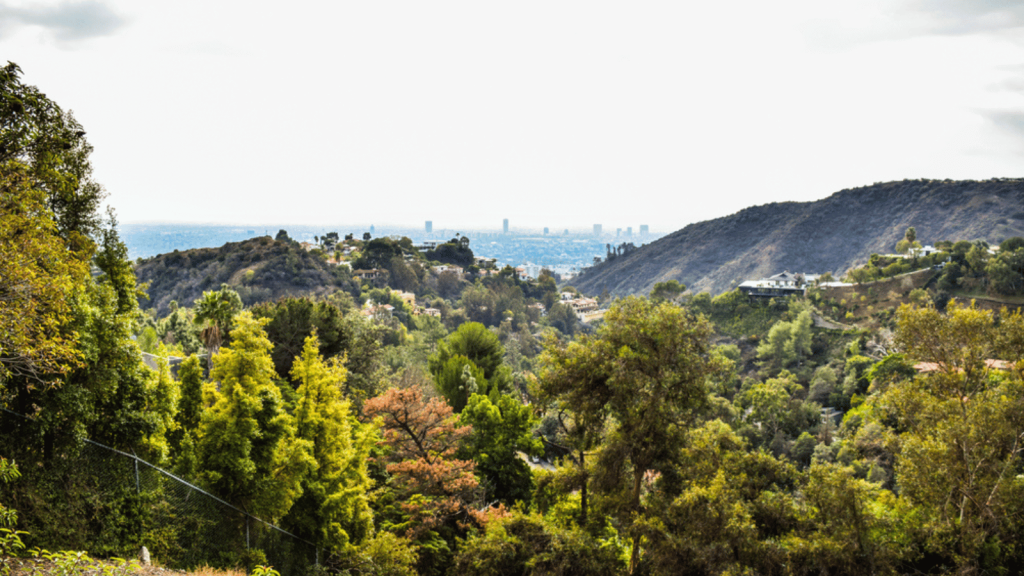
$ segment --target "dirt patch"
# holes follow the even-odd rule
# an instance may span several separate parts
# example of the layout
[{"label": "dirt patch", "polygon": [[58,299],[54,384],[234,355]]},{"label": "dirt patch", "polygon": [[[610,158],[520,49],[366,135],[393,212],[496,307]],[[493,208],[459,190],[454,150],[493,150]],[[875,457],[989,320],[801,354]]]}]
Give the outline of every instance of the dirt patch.
[{"label": "dirt patch", "polygon": [[830,321],[815,313],[812,317],[815,327],[831,330],[837,330],[844,331],[852,328],[853,327]]}]

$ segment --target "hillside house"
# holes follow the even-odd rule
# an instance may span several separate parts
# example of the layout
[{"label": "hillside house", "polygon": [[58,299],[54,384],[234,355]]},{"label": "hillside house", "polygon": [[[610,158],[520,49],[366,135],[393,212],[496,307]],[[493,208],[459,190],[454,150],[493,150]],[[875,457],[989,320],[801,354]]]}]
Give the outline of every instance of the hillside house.
[{"label": "hillside house", "polygon": [[572,309],[575,314],[582,320],[587,315],[598,310],[599,305],[595,299],[589,298],[579,298],[568,301],[567,303]]},{"label": "hillside house", "polygon": [[415,294],[408,292],[401,291],[403,292],[396,292],[397,295],[412,308],[415,309],[416,307],[416,298]]},{"label": "hillside house", "polygon": [[484,269],[492,269],[496,267],[497,259],[493,258],[483,257],[475,257],[474,259],[475,263],[479,268]]},{"label": "hillside house", "polygon": [[368,300],[361,311],[361,315],[372,318],[389,318],[393,315],[394,307],[388,304],[378,305],[374,304],[371,300]]},{"label": "hillside house", "polygon": [[761,298],[782,297],[797,294],[804,294],[804,280],[796,274],[785,271],[784,272],[764,279],[746,281],[739,285],[738,289],[751,298],[763,297]]},{"label": "hillside house", "polygon": [[361,279],[372,280],[378,278],[380,274],[380,270],[376,269],[371,269],[367,270],[363,269],[358,269],[353,271],[353,275]]},{"label": "hillside house", "polygon": [[433,271],[438,274],[448,271],[453,272],[459,276],[463,275],[464,271],[462,267],[451,265],[441,265],[432,267]]}]

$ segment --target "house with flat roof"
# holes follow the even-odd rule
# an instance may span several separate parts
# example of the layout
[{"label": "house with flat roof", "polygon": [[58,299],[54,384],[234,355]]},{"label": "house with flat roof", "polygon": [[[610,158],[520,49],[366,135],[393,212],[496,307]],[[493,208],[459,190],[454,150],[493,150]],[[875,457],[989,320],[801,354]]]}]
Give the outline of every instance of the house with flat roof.
[{"label": "house with flat roof", "polygon": [[804,294],[805,278],[803,274],[796,274],[785,271],[781,273],[758,280],[748,280],[739,285],[739,290],[751,297],[783,297],[795,294]]}]

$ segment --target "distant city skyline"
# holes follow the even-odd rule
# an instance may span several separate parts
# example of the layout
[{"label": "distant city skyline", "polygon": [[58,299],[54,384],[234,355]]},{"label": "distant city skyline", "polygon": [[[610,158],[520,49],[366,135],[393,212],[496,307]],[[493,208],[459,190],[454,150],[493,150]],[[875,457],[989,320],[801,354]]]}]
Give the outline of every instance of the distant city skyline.
[{"label": "distant city skyline", "polygon": [[[119,220],[120,224],[135,226],[159,226],[164,225],[187,226],[223,226],[243,228],[255,228],[266,231],[272,229],[271,235],[281,228],[286,230],[290,227],[315,228],[327,231],[370,231],[379,228],[383,230],[399,230],[435,235],[465,231],[483,233],[505,233],[504,220],[490,228],[485,221],[482,225],[434,223],[437,221],[423,221],[419,224],[399,223],[383,221],[366,222],[320,223],[296,222],[283,223],[279,222],[212,221],[198,222],[163,220],[139,220],[135,221]],[[567,228],[563,226],[517,225],[509,219],[508,233],[527,233],[550,234],[552,229],[565,233],[580,235],[595,235],[594,226],[574,226]],[[656,229],[647,225],[638,225],[642,235],[645,229],[651,234],[662,234],[676,231],[665,229]],[[614,234],[600,225],[602,231],[598,234],[614,238]],[[619,227],[620,232],[628,227]]]}]

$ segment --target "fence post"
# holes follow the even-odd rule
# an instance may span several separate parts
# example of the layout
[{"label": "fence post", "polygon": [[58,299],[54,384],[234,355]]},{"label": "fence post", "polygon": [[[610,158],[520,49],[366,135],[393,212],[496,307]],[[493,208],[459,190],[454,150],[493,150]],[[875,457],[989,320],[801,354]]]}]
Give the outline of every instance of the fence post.
[{"label": "fence post", "polygon": [[135,475],[137,494],[141,493],[140,485],[138,460],[137,456],[134,456],[134,450],[133,452],[133,458]]},{"label": "fence post", "polygon": [[246,527],[246,548],[248,551],[250,547],[249,524],[249,518],[248,514],[245,515]]}]

